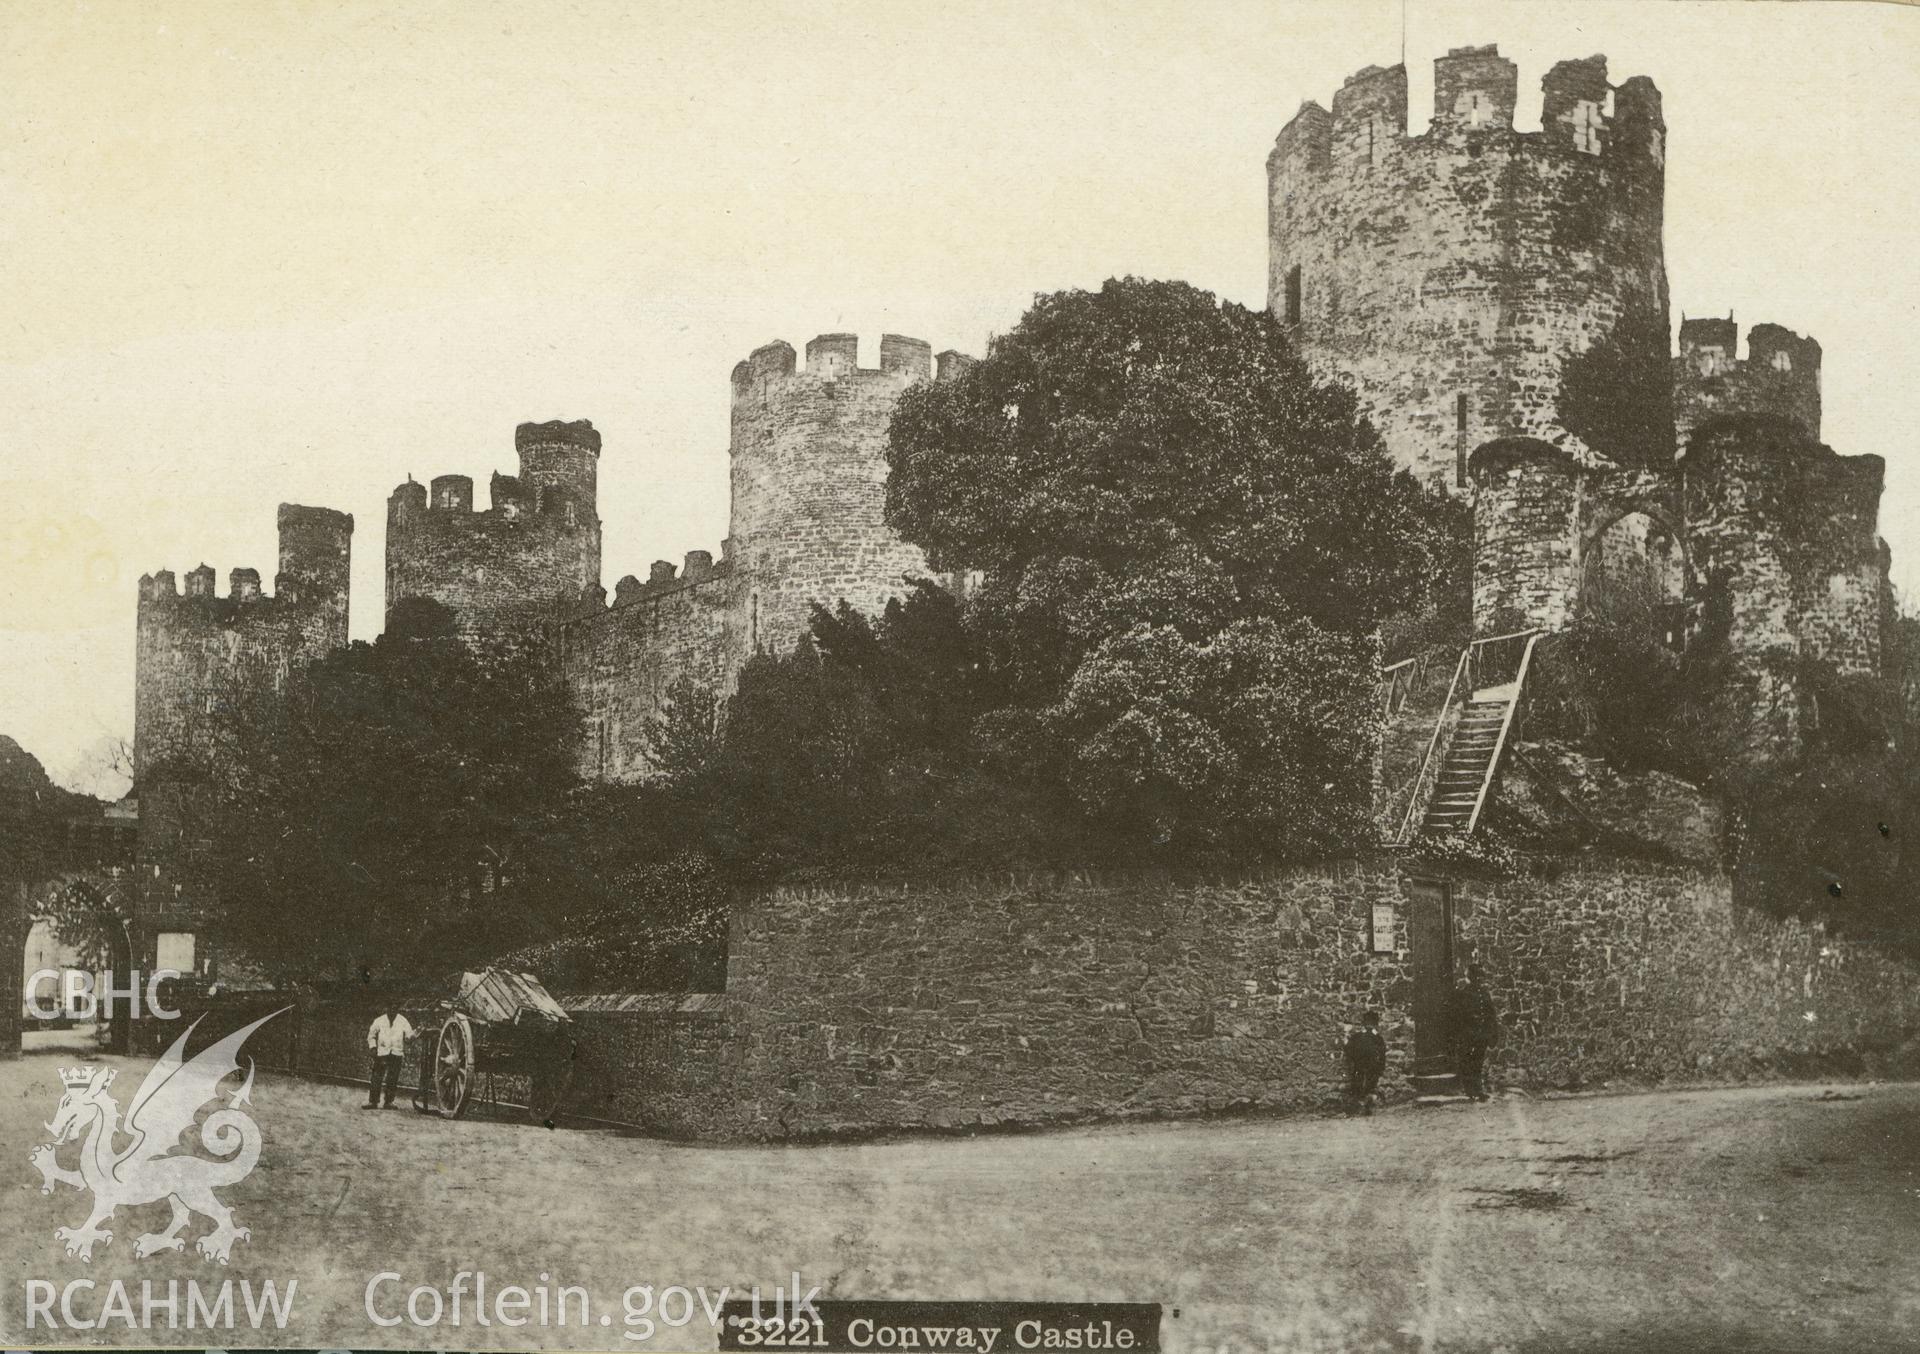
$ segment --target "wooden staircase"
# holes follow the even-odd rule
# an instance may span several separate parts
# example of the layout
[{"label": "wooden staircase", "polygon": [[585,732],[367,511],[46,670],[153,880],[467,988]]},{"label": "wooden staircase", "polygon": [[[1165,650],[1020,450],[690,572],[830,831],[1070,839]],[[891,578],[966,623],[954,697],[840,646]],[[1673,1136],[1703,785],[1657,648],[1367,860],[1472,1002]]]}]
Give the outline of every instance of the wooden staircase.
[{"label": "wooden staircase", "polygon": [[1505,693],[1497,695],[1476,695],[1467,702],[1442,760],[1434,792],[1422,822],[1426,832],[1471,832],[1492,781],[1511,721],[1515,698]]},{"label": "wooden staircase", "polygon": [[1398,841],[1408,844],[1418,832],[1469,835],[1477,826],[1488,799],[1513,726],[1534,648],[1543,635],[1530,630],[1474,641],[1461,653],[1450,690],[1437,718],[1422,767],[1409,796]]}]

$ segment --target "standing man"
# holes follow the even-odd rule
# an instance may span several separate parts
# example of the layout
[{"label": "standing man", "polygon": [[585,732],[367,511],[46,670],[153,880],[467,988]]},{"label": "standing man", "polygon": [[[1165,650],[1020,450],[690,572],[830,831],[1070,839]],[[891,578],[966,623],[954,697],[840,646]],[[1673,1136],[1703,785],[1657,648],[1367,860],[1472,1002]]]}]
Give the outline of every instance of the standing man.
[{"label": "standing man", "polygon": [[1485,985],[1484,972],[1478,964],[1469,964],[1467,980],[1454,991],[1450,1015],[1457,1071],[1467,1095],[1477,1102],[1489,1100],[1485,1082],[1485,1066],[1490,1049],[1497,1043],[1500,1031],[1499,1018],[1491,996]]},{"label": "standing man", "polygon": [[1350,1107],[1365,1115],[1372,1115],[1377,1087],[1385,1067],[1387,1048],[1379,1029],[1380,1012],[1371,1010],[1365,1012],[1362,1025],[1351,1029],[1344,1047]]},{"label": "standing man", "polygon": [[384,1012],[375,1018],[368,1029],[367,1044],[372,1056],[372,1069],[368,1103],[363,1108],[370,1109],[380,1107],[384,1084],[384,1106],[389,1108],[393,1105],[406,1043],[416,1033],[409,1021],[396,1007]]}]

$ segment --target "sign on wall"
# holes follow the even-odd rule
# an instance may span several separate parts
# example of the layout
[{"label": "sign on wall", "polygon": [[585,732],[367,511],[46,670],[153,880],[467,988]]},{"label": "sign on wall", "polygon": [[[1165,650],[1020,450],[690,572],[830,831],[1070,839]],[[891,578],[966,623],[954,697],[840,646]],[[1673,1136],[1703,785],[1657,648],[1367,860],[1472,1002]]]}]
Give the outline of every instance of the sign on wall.
[{"label": "sign on wall", "polygon": [[1370,943],[1371,952],[1378,954],[1391,953],[1395,951],[1395,909],[1391,903],[1374,903],[1371,910]]}]

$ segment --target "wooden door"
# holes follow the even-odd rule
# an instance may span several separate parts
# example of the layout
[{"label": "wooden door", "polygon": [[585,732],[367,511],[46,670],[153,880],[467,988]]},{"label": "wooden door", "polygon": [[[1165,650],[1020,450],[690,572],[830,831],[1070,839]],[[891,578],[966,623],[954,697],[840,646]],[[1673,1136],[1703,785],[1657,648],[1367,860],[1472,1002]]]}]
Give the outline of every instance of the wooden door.
[{"label": "wooden door", "polygon": [[1445,882],[1419,880],[1410,883],[1408,951],[1413,973],[1413,1016],[1415,1024],[1415,1074],[1446,1072],[1452,1067],[1448,1035],[1448,1009],[1453,989],[1453,921],[1450,888]]}]

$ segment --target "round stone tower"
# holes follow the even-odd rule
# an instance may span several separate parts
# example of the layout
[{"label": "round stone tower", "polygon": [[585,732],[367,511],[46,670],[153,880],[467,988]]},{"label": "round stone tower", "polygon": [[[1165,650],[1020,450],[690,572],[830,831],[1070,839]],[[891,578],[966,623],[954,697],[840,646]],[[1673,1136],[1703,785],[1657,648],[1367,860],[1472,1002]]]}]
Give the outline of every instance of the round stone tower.
[{"label": "round stone tower", "polygon": [[906,590],[908,578],[930,576],[922,551],[898,538],[884,522],[888,424],[902,390],[933,375],[930,344],[893,334],[881,337],[879,369],[861,369],[856,363],[856,335],[828,333],[808,343],[804,367],[796,370],[796,353],[785,341],[764,345],[735,367],[732,375],[730,557],[740,572],[745,635],[751,649],[788,648],[807,630],[812,603],[832,605],[842,600],[871,613]]},{"label": "round stone tower", "polygon": [[1669,301],[1663,259],[1664,129],[1659,92],[1644,76],[1610,87],[1604,57],[1560,62],[1543,79],[1542,131],[1516,132],[1517,68],[1490,47],[1457,49],[1435,62],[1435,113],[1425,134],[1408,137],[1406,68],[1368,68],[1348,79],[1327,110],[1308,102],[1280,134],[1269,160],[1270,309],[1287,323],[1316,369],[1350,379],[1398,462],[1429,482],[1466,486],[1468,455],[1481,444],[1512,436],[1536,439],[1586,461],[1591,453],[1561,421],[1561,380],[1568,359],[1617,332],[1664,334]]},{"label": "round stone tower", "polygon": [[347,630],[353,520],[349,514],[332,509],[284,503],[277,508],[278,569],[275,594],[290,601],[309,601],[320,607],[337,610],[337,622],[342,644]]},{"label": "round stone tower", "polygon": [[555,513],[573,531],[578,553],[570,568],[578,591],[599,583],[601,563],[601,533],[597,510],[597,465],[602,437],[587,420],[522,423],[515,430],[521,482],[536,503],[538,511]]}]

